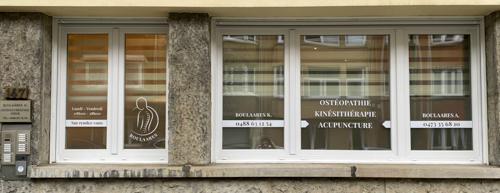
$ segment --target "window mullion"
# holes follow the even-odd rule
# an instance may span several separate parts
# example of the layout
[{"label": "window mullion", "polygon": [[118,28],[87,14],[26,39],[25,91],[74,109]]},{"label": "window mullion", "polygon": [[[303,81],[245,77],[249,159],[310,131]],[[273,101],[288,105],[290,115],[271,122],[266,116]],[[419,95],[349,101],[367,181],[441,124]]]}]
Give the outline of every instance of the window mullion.
[{"label": "window mullion", "polygon": [[[486,117],[486,113],[483,112],[486,108],[483,101],[485,97],[481,95],[483,95],[487,90],[482,90],[484,85],[480,78],[483,72],[484,65],[481,65],[481,60],[479,54],[481,50],[479,46],[480,39],[478,29],[471,29],[469,33],[470,33],[471,37],[471,68],[471,82],[472,108],[472,119],[473,127],[472,129],[473,151],[475,151],[477,155],[476,157],[483,162],[485,161],[481,159],[484,151],[483,147],[488,147],[482,143],[488,139],[483,138],[484,129],[482,129],[485,125],[486,120],[480,117]],[[478,161],[476,160],[468,160],[471,161]]]},{"label": "window mullion", "polygon": [[67,55],[68,32],[64,31],[62,34],[60,39],[61,43],[61,47],[59,51],[61,55],[59,60],[63,64],[59,66],[58,77],[60,85],[60,89],[58,93],[58,97],[60,101],[64,101],[59,103],[60,106],[58,107],[57,116],[59,118],[57,123],[58,125],[58,134],[56,138],[58,140],[56,141],[57,145],[56,160],[62,160],[67,161],[68,159],[67,155],[62,154],[65,150],[66,134],[65,124],[66,116],[66,108],[67,104],[66,100],[67,96],[66,92],[67,90],[67,70],[68,62]]},{"label": "window mullion", "polygon": [[396,90],[391,92],[396,92],[396,112],[393,113],[393,120],[396,121],[393,125],[397,134],[397,148],[396,146],[398,157],[401,159],[407,159],[410,149],[411,138],[410,133],[410,104],[409,71],[408,48],[408,44],[407,35],[406,31],[402,30],[396,30],[396,57],[397,65],[395,65],[396,79]]},{"label": "window mullion", "polygon": [[[108,89],[111,96],[110,99],[117,99],[121,96],[121,92],[120,87],[121,89],[120,78],[120,61],[121,56],[120,49],[121,45],[120,38],[120,30],[117,28],[113,28],[111,35],[112,39],[112,56],[113,58],[110,65],[111,66],[110,75],[110,79],[112,80]],[[119,152],[119,141],[118,137],[119,129],[120,112],[118,107],[120,106],[120,100],[110,100],[110,110],[111,114],[110,119],[111,124],[109,128],[111,134],[109,138],[111,142],[111,146],[110,147],[112,155],[117,155]]]},{"label": "window mullion", "polygon": [[298,52],[297,35],[296,31],[292,29],[289,32],[289,36],[288,40],[289,44],[289,56],[288,73],[285,73],[287,80],[288,85],[285,85],[285,89],[288,96],[285,95],[285,100],[287,100],[288,108],[289,119],[288,123],[289,137],[289,146],[290,148],[289,153],[294,156],[300,149],[300,84],[300,60]]}]

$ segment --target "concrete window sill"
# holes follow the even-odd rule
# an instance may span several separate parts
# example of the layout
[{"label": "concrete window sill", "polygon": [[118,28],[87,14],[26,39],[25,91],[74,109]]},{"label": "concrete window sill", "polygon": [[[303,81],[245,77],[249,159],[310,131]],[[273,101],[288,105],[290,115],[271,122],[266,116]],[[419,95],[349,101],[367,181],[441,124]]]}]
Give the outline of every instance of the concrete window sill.
[{"label": "concrete window sill", "polygon": [[387,165],[365,164],[217,164],[205,166],[196,166],[138,165],[109,164],[103,165],[77,164],[54,164],[56,165],[34,166],[29,167],[28,176],[31,178],[201,178],[262,177],[327,177],[350,178],[400,178],[469,179],[500,179],[500,168],[498,167],[479,165]]}]

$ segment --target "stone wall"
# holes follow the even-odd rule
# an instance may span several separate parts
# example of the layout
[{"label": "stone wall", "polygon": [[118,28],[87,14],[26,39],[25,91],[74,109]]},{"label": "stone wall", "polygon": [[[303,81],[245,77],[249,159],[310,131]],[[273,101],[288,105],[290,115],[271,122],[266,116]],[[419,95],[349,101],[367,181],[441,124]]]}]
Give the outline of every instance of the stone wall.
[{"label": "stone wall", "polygon": [[0,13],[0,88],[9,87],[28,87],[30,92],[29,97],[32,102],[32,134],[31,150],[32,154],[31,159],[32,164],[48,163],[49,155],[50,105],[51,63],[51,51],[52,46],[51,37],[51,17],[40,13]]},{"label": "stone wall", "polygon": [[496,12],[485,17],[485,42],[486,52],[487,84],[487,97],[488,135],[489,153],[488,151],[490,165],[500,165],[500,97],[499,93],[500,87],[500,12]]},{"label": "stone wall", "polygon": [[173,13],[169,15],[169,38],[168,59],[169,79],[168,86],[169,90],[168,119],[168,133],[169,165],[183,165],[187,164],[196,165],[210,164],[210,156],[211,100],[211,90],[210,86],[211,74],[210,57],[209,53],[210,45],[210,19],[208,14]]},{"label": "stone wall", "polygon": [[158,192],[167,193],[495,193],[500,192],[500,181],[496,180],[411,180],[385,179],[349,179],[327,178],[294,178],[290,179],[272,178],[262,178],[258,179],[171,179],[167,180],[155,179],[113,180],[79,180],[75,179],[69,180],[45,180],[23,181],[0,181],[0,192],[11,193],[29,193],[40,192],[63,193],[80,193],[84,192],[101,193],[110,193],[114,192],[129,193],[154,193]]},{"label": "stone wall", "polygon": [[[248,193],[267,192],[275,193],[291,192],[359,193],[363,192],[388,193],[460,193],[487,193],[500,192],[500,180],[454,180],[430,179],[426,180],[337,178],[180,178],[168,179],[29,179],[18,181],[8,181],[0,180],[0,193],[7,192],[15,193],[28,192],[62,192],[66,193],[81,192],[176,192],[215,193],[236,192]],[[210,42],[209,26],[210,20],[208,14],[170,14],[169,19],[169,141],[169,164],[174,165],[206,165],[210,163],[210,58],[209,54]],[[33,101],[32,164],[37,165],[48,163],[49,147],[50,96],[51,18],[45,15],[36,13],[0,13],[0,86],[30,87],[30,97]],[[500,165],[500,101],[499,57],[500,49],[500,24],[498,12],[486,17],[486,47],[488,79],[488,126],[490,163]]]}]

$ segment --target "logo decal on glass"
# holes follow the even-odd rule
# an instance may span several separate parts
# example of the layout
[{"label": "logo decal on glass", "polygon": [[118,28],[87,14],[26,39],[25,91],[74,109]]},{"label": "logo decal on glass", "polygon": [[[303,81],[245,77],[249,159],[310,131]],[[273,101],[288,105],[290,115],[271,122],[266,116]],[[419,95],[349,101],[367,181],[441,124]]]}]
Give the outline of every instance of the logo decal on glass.
[{"label": "logo decal on glass", "polygon": [[132,110],[137,113],[136,120],[135,129],[131,130],[130,137],[131,139],[142,142],[148,142],[158,137],[158,134],[154,132],[157,130],[159,123],[159,117],[157,111],[152,107],[148,105],[147,99],[143,97],[136,98],[136,107]]}]

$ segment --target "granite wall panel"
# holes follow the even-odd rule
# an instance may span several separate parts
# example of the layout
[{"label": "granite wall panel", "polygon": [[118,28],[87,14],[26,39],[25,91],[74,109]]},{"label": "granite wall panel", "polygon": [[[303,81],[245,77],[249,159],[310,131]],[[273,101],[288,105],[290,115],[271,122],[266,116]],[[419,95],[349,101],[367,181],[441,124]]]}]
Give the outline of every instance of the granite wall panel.
[{"label": "granite wall panel", "polygon": [[0,192],[19,193],[36,192],[69,193],[84,192],[103,193],[112,192],[135,193],[143,192],[154,193],[158,192],[165,193],[296,193],[294,192],[306,193],[384,193],[385,189],[383,180],[374,180],[352,181],[344,179],[271,179],[264,178],[260,179],[179,179],[161,180],[157,179],[147,180],[143,179],[137,180],[47,180],[25,181],[1,181]]},{"label": "granite wall panel", "polygon": [[9,87],[22,87],[29,88],[30,93],[29,98],[32,102],[32,119],[31,164],[48,163],[49,153],[50,108],[51,52],[51,17],[40,13],[0,13],[0,88]]},{"label": "granite wall panel", "polygon": [[[87,192],[178,192],[209,193],[214,192],[249,193],[260,192],[281,193],[285,192],[310,193],[314,192],[321,193],[421,193],[475,193],[500,192],[500,180],[425,180],[334,178],[237,178],[205,179],[197,178],[195,179],[36,179],[17,181],[0,180],[0,192],[22,193],[27,192],[62,192],[66,193]],[[211,100],[210,95],[210,17],[206,14],[171,13],[169,17],[169,48],[168,52],[169,72],[169,161],[171,165],[205,165],[210,163]],[[33,101],[32,164],[40,165],[48,162],[49,148],[50,102],[51,20],[49,16],[37,13],[0,13],[0,86],[28,87],[31,92],[29,97]],[[500,24],[500,13],[493,13],[486,18],[486,40],[488,95],[488,126],[490,163],[500,165],[500,77]]]},{"label": "granite wall panel", "polygon": [[209,32],[210,20],[208,14],[176,13],[169,14],[169,46],[168,50],[169,80],[169,105],[168,109],[169,127],[168,135],[169,141],[168,145],[169,151],[169,164],[174,165],[202,165],[210,163],[211,95],[210,78],[211,80],[210,51],[210,30]]},{"label": "granite wall panel", "polygon": [[487,94],[487,104],[488,134],[488,147],[489,163],[492,165],[500,165],[500,97],[499,93],[500,87],[500,19],[500,12],[495,12],[485,17],[485,39],[486,61]]},{"label": "granite wall panel", "polygon": [[60,193],[79,193],[83,192],[102,193],[116,192],[129,193],[140,193],[144,192],[153,193],[244,193],[493,193],[500,192],[500,181],[496,180],[414,180],[388,179],[349,179],[327,178],[293,178],[289,179],[275,178],[257,178],[255,179],[171,179],[167,180],[155,179],[143,179],[123,180],[97,179],[93,180],[63,179],[53,180],[55,179],[25,181],[0,181],[0,192],[19,193],[43,192]]}]

